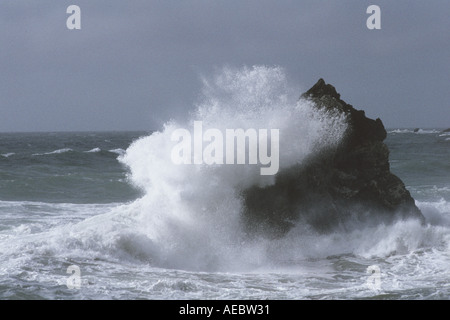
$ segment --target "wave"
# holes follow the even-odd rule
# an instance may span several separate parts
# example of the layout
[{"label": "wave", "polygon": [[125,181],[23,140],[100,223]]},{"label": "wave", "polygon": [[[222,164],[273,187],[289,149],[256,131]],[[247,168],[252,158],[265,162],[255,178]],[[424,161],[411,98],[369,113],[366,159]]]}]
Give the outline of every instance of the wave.
[{"label": "wave", "polygon": [[[123,148],[119,148],[108,150],[104,150],[99,147],[96,147],[85,151],[69,148],[64,148],[58,149],[48,152],[40,152],[30,153],[29,156],[34,157],[51,156],[62,155],[68,153],[73,154],[73,157],[84,157],[90,154],[97,154],[102,156],[109,157],[113,154],[115,155],[122,156],[127,152]],[[15,152],[0,154],[1,157],[8,158],[17,154]]]},{"label": "wave", "polygon": [[431,129],[420,129],[416,132],[414,133],[421,134],[433,134],[441,132],[439,130]]},{"label": "wave", "polygon": [[120,148],[118,148],[114,149],[108,150],[109,152],[117,154],[121,156],[125,154],[126,151],[125,150]]},{"label": "wave", "polygon": [[[428,223],[432,225],[450,227],[450,203],[443,199],[436,201],[416,201],[417,204],[426,217]],[[444,190],[449,191],[449,188],[444,188]]]},{"label": "wave", "polygon": [[412,133],[415,131],[408,129],[396,129],[388,131],[388,133],[398,133],[396,134],[403,133]]},{"label": "wave", "polygon": [[441,131],[434,129],[413,129],[415,130],[409,129],[394,129],[387,132],[393,134],[391,133],[399,134],[406,133],[425,134],[433,134],[441,132]]},{"label": "wave", "polygon": [[[200,221],[192,221],[189,217],[174,219],[156,224],[155,220],[166,220],[161,212],[158,218],[150,219],[148,199],[143,198],[130,204],[120,204],[106,212],[108,207],[98,208],[98,215],[80,220],[81,216],[50,231],[34,232],[26,226],[19,226],[10,231],[21,236],[20,240],[8,234],[4,238],[0,237],[0,253],[13,255],[17,252],[32,248],[34,255],[56,255],[70,261],[93,259],[99,261],[144,262],[154,267],[196,271],[205,271],[246,272],[264,270],[282,270],[286,267],[292,266],[319,259],[331,259],[338,256],[351,256],[369,261],[385,259],[395,260],[405,256],[423,256],[427,252],[433,255],[433,259],[447,259],[442,265],[446,265],[449,259],[445,257],[450,247],[450,202],[417,202],[429,222],[426,226],[415,220],[400,221],[389,225],[362,226],[349,232],[344,230],[325,235],[317,232],[306,225],[299,224],[282,238],[272,240],[267,238],[247,239],[236,230],[230,229],[223,225],[221,221],[210,222]],[[74,207],[74,210],[91,211],[91,207],[81,208]],[[66,218],[61,214],[61,223]]]},{"label": "wave", "polygon": [[6,158],[10,157],[11,156],[15,155],[15,154],[13,151],[12,153],[8,153],[2,154],[0,155]]},{"label": "wave", "polygon": [[68,152],[72,152],[74,150],[70,148],[61,148],[63,149],[58,149],[51,152],[43,153],[36,153],[31,155],[36,156],[49,155],[56,154],[60,154]]},{"label": "wave", "polygon": [[94,153],[101,152],[101,149],[97,147],[95,148],[94,148],[88,151],[85,151],[85,153]]},{"label": "wave", "polygon": [[[56,154],[60,154],[70,152],[74,152],[74,150],[70,148],[64,148],[56,150],[55,150],[51,152],[43,153],[37,153],[31,154],[34,156],[51,155]],[[107,150],[109,151],[107,152],[114,153],[120,155],[124,155],[126,151],[124,149],[118,148],[116,149]],[[87,151],[83,151],[83,153],[98,153],[103,151],[100,148],[96,147],[92,149]]]}]

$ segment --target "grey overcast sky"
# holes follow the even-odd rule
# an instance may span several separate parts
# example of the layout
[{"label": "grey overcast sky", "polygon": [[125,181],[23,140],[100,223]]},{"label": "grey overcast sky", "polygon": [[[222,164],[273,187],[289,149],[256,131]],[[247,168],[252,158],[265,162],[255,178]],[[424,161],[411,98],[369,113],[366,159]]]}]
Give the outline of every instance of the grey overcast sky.
[{"label": "grey overcast sky", "polygon": [[[282,66],[298,88],[299,95],[310,87],[321,77],[335,86],[343,99],[373,118],[381,118],[386,127],[450,127],[450,0],[347,1],[329,0],[176,0],[147,1],[133,0],[100,0],[40,1],[0,0],[0,131],[158,130],[167,119],[182,117],[190,111],[202,87],[200,77],[226,65],[235,67],[259,65]],[[81,30],[68,30],[66,9],[71,3],[81,7]],[[381,8],[381,30],[368,30],[366,8],[373,3]]]}]

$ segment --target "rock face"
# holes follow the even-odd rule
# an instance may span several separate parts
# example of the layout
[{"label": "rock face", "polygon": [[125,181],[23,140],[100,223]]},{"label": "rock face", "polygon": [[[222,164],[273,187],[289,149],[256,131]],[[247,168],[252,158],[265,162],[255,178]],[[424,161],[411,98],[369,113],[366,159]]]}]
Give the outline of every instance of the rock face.
[{"label": "rock face", "polygon": [[296,223],[305,223],[320,232],[329,232],[339,228],[349,229],[368,224],[391,223],[397,219],[414,218],[425,220],[404,184],[399,178],[390,172],[388,148],[383,142],[387,135],[386,131],[380,119],[373,120],[366,117],[364,111],[357,110],[342,100],[333,86],[320,79],[312,88],[302,95],[301,99],[311,100],[318,109],[324,108],[331,113],[345,113],[348,125],[344,137],[339,146],[325,150],[310,157],[305,163],[281,172],[277,175],[275,184],[267,187],[253,187],[244,191],[243,196],[246,207],[243,217],[250,232],[264,232],[274,237],[284,234]]}]

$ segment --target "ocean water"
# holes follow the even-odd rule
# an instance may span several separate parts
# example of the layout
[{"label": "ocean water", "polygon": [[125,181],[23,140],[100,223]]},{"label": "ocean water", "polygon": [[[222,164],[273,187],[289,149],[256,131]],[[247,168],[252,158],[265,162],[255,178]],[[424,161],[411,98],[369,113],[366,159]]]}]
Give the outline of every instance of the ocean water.
[{"label": "ocean water", "polygon": [[450,134],[438,129],[389,129],[386,143],[390,150],[391,170],[402,179],[426,218],[425,226],[414,220],[372,226],[361,225],[353,230],[321,234],[306,225],[298,225],[282,238],[247,237],[240,222],[242,204],[238,192],[253,184],[272,184],[273,177],[261,176],[256,165],[175,165],[170,161],[171,133],[175,127],[189,127],[193,120],[202,120],[204,124],[214,128],[275,127],[280,129],[280,169],[300,162],[307,155],[339,141],[345,128],[345,119],[336,119],[326,114],[320,114],[304,102],[297,102],[298,92],[291,89],[281,69],[262,68],[227,70],[206,81],[203,97],[191,117],[184,123],[168,122],[160,131],[152,132],[5,133],[0,133],[0,299],[407,299],[448,299],[450,295]]}]

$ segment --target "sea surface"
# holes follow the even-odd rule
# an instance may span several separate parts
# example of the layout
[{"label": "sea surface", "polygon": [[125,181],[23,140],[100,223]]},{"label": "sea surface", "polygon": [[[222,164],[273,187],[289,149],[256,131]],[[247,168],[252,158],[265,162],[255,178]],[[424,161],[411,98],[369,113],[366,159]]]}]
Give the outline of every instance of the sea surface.
[{"label": "sea surface", "polygon": [[[193,216],[171,183],[164,181],[169,175],[158,175],[161,180],[147,181],[148,189],[138,183],[151,171],[170,170],[164,167],[146,166],[146,160],[153,155],[145,150],[135,151],[147,145],[132,145],[133,141],[150,139],[151,132],[12,133],[0,133],[0,299],[449,299],[450,292],[450,133],[442,133],[440,129],[430,129],[414,132],[410,129],[389,129],[386,143],[390,150],[391,170],[403,180],[427,220],[426,226],[412,220],[368,228],[362,225],[358,230],[323,235],[301,228],[282,239],[253,242],[235,234],[237,229],[215,217],[211,220],[207,210]],[[163,190],[175,196],[164,203],[164,197],[151,194],[155,190]],[[214,199],[214,194],[206,191],[205,206],[221,199]],[[201,173],[203,183],[215,177],[207,170]],[[128,158],[124,157],[128,148],[130,153]],[[139,179],[133,179],[133,175],[140,175]],[[228,210],[235,210],[231,203]]]},{"label": "sea surface", "polygon": [[[320,233],[310,226],[299,222],[282,237],[274,238],[262,233],[250,236],[241,221],[245,208],[241,195],[248,187],[271,185],[275,176],[259,174],[262,164],[174,164],[173,146],[183,142],[174,140],[174,130],[183,129],[192,132],[193,122],[201,121],[203,128],[223,132],[227,129],[279,129],[279,171],[300,165],[309,157],[340,142],[348,126],[345,116],[317,108],[307,101],[299,99],[298,87],[289,81],[283,68],[256,66],[238,69],[227,68],[204,80],[204,87],[189,116],[183,119],[168,121],[156,132],[0,133],[0,299],[334,299],[449,299],[450,293],[450,133],[443,133],[441,129],[390,129],[385,141],[390,150],[390,169],[403,180],[426,219],[426,225],[414,220],[398,221],[392,224],[352,222],[352,229],[337,226],[332,233]],[[214,143],[203,136],[204,147],[221,145],[217,134]],[[200,155],[194,150],[194,159]]]}]

